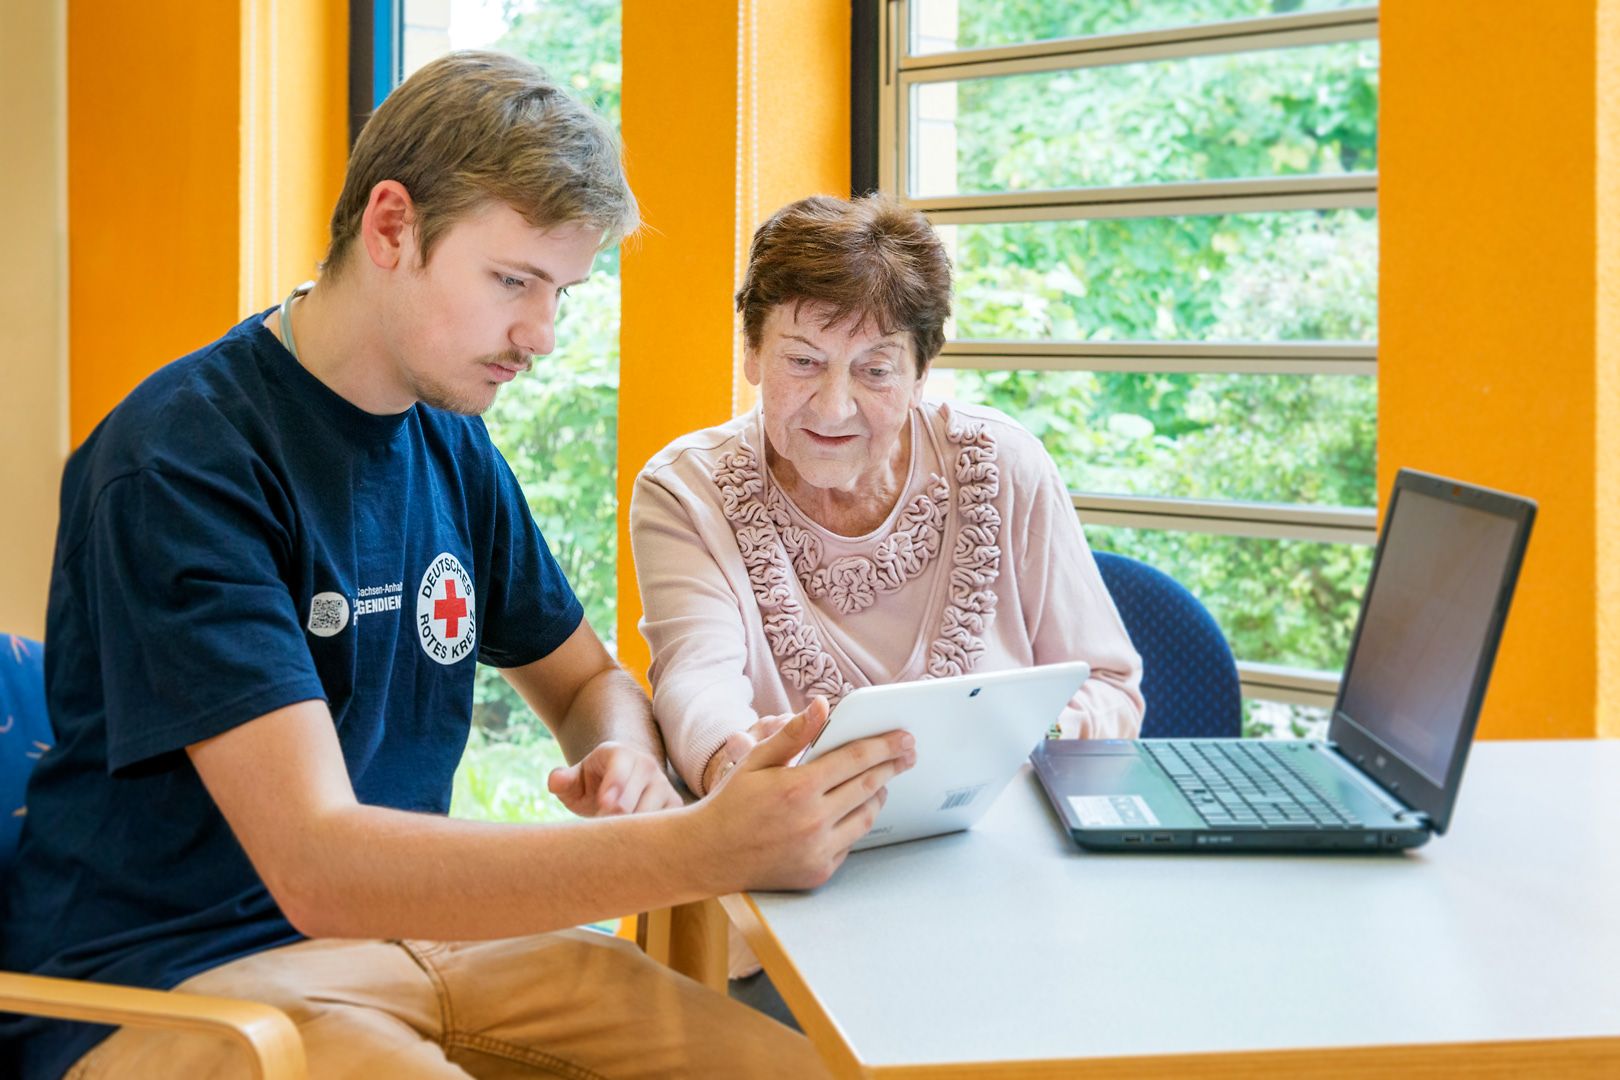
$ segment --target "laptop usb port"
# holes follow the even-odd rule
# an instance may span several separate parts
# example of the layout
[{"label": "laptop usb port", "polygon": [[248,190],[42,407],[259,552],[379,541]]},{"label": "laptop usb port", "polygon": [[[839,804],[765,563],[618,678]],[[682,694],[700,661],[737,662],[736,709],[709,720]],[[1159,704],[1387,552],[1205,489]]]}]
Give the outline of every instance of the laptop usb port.
[{"label": "laptop usb port", "polygon": [[1154,833],[1151,840],[1155,844],[1170,844],[1172,841],[1172,836],[1168,833]]},{"label": "laptop usb port", "polygon": [[1127,844],[1139,844],[1143,842],[1143,834],[1135,833],[1123,834],[1123,842]]}]

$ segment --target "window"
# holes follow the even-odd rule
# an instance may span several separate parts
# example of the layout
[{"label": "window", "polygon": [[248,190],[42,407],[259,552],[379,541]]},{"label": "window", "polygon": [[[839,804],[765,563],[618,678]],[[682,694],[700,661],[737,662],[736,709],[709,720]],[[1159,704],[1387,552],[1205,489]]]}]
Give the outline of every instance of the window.
[{"label": "window", "polygon": [[1304,734],[1321,725],[1336,689],[1375,542],[1378,8],[1335,0],[897,0],[868,6],[878,39],[876,183],[929,215],[951,249],[956,267],[957,308],[930,392],[1004,408],[1040,436],[1069,481],[1091,545],[1154,563],[1188,586],[1210,607],[1237,653],[1245,689],[1247,734]]},{"label": "window", "polygon": [[[601,254],[587,283],[571,289],[559,315],[555,351],[502,390],[485,419],[493,439],[521,481],[534,517],[582,602],[591,625],[607,639],[615,627],[617,530],[616,467],[619,349],[619,282],[617,250]],[[620,91],[620,0],[380,0],[373,38],[393,50],[376,69],[406,75],[452,48],[490,48],[507,51],[534,62],[618,126]],[[493,668],[479,667],[472,734],[456,780],[452,814],[493,820],[552,820],[570,815],[546,790],[546,774],[565,760],[548,730]]]}]

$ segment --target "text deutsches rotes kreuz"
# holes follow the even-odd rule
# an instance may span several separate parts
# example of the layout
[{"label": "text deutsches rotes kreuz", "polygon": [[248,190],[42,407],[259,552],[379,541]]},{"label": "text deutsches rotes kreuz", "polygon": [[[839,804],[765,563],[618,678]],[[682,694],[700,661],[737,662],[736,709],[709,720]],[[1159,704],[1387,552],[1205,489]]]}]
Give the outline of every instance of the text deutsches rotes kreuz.
[{"label": "text deutsches rotes kreuz", "polygon": [[430,562],[417,591],[416,612],[419,644],[430,658],[443,665],[454,664],[473,653],[477,637],[476,597],[473,579],[458,558],[450,552],[442,552]]}]

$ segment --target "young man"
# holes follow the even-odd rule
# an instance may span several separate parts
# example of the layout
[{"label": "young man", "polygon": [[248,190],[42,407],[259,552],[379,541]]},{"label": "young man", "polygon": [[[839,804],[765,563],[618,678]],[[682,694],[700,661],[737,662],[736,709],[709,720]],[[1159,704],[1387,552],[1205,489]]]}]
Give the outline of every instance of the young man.
[{"label": "young man", "polygon": [[[38,765],[1,941],[5,968],[258,999],[285,1009],[300,1026],[313,1077],[804,1075],[820,1068],[803,1037],[657,966],[618,940],[559,928],[747,887],[809,887],[826,879],[870,824],[887,781],[914,759],[902,734],[862,741],[800,770],[784,768],[826,715],[819,705],[755,748],[704,801],[684,808],[669,785],[646,698],[605,652],[529,516],[519,487],[477,418],[506,383],[551,349],[558,302],[600,251],[636,225],[612,134],[529,65],[495,54],[456,54],[426,66],[383,103],[355,146],[319,283],[150,377],[109,416],[67,465],[48,619],[48,696],[58,743]],[[492,826],[444,817],[468,728],[476,660],[496,665],[552,728],[572,764],[551,776],[551,789],[586,820],[563,826]],[[22,1076],[217,1076],[246,1068],[232,1048],[208,1039],[38,1021],[19,1040]]]}]

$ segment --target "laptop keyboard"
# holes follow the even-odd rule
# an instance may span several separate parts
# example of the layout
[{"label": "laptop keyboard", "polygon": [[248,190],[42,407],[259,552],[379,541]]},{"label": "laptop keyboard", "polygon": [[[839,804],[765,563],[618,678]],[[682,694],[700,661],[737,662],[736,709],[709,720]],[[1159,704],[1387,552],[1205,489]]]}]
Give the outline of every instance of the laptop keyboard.
[{"label": "laptop keyboard", "polygon": [[1291,754],[1264,740],[1146,740],[1142,744],[1211,827],[1290,829],[1358,826],[1362,824],[1342,803],[1321,790],[1287,760]]}]

